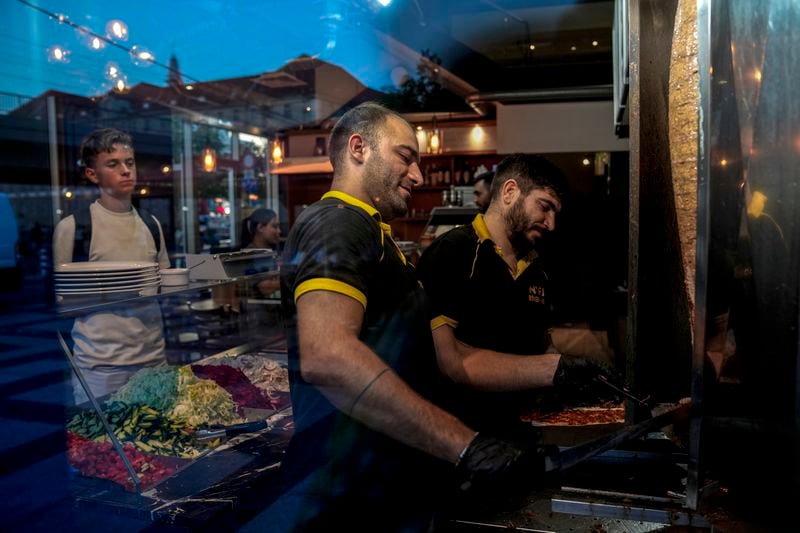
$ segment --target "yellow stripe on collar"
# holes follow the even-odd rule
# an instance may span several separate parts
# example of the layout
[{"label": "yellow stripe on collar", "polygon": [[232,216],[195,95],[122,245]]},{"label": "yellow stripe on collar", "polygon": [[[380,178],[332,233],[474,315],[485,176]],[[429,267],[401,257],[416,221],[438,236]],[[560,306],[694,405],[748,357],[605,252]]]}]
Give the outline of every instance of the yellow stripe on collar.
[{"label": "yellow stripe on collar", "polygon": [[[495,252],[502,258],[503,254],[499,246],[493,241],[483,216],[479,212],[473,220],[472,225],[481,244],[488,239],[493,243]],[[539,256],[535,250],[531,250],[524,258],[517,260],[516,267],[513,271],[509,266],[509,271],[512,275],[514,279],[518,278],[531,263]],[[476,257],[473,263],[473,274],[474,272],[474,264],[477,259],[477,250]]]},{"label": "yellow stripe on collar", "polygon": [[482,214],[478,213],[472,222],[472,225],[475,230],[480,242],[482,242],[485,240],[491,240],[491,236],[490,234],[484,218]]},{"label": "yellow stripe on collar", "polygon": [[533,261],[538,255],[535,250],[531,250],[525,257],[517,261],[516,267],[516,271],[514,274],[514,279],[517,279]]},{"label": "yellow stripe on collar", "polygon": [[390,225],[382,221],[380,214],[374,207],[361,200],[341,191],[332,190],[325,193],[321,199],[332,198],[340,200],[348,204],[361,209],[377,221],[381,229],[381,249],[387,237],[401,260],[406,265],[406,259],[402,251],[392,238],[392,231]]},{"label": "yellow stripe on collar", "polygon": [[375,217],[380,223],[381,219],[379,212],[372,206],[361,200],[341,191],[332,190],[325,193],[322,197],[322,199],[329,198],[336,198],[346,203],[360,208],[367,212],[371,217]]},{"label": "yellow stripe on collar", "polygon": [[480,244],[488,240],[492,242],[495,251],[500,257],[504,257],[501,249],[493,240],[486,224],[483,214],[478,213],[473,220],[472,225],[478,238]]},{"label": "yellow stripe on collar", "polygon": [[391,244],[397,254],[404,265],[407,263],[406,258],[402,251],[392,237],[392,231],[390,225],[382,222],[379,222],[382,232],[385,237]]}]

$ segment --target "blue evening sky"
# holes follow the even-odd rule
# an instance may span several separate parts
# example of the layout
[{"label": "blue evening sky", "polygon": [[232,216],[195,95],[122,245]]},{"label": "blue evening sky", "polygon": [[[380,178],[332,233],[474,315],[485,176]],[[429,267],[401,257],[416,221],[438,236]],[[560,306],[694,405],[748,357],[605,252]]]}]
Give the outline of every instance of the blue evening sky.
[{"label": "blue evening sky", "polygon": [[[372,10],[381,9],[374,0],[330,0],[94,0],[26,0],[50,12],[64,15],[73,22],[104,36],[107,22],[116,18],[127,24],[129,35],[123,46],[143,46],[154,54],[157,62],[166,65],[172,53],[176,55],[185,81],[203,81],[255,74],[276,69],[300,54],[314,55],[343,67],[366,85],[378,89],[392,85],[391,71],[401,65],[412,71],[414,66],[383,49],[370,24]],[[110,45],[99,51],[92,50],[78,31],[16,0],[0,0],[1,25],[0,38],[4,59],[0,64],[0,92],[34,96],[50,89],[89,96],[110,90],[110,83],[103,74],[108,62],[117,63],[131,85],[142,81],[164,86],[167,70],[160,65],[136,66],[126,52]],[[48,52],[54,45],[68,50],[68,63],[48,61]]]}]

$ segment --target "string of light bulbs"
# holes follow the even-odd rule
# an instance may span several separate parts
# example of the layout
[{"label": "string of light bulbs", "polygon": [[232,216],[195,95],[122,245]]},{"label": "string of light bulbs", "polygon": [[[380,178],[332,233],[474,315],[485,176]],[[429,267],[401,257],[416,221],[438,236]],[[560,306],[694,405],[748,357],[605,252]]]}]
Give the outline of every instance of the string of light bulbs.
[{"label": "string of light bulbs", "polygon": [[[106,45],[110,45],[126,52],[133,58],[137,57],[141,60],[150,64],[156,65],[170,71],[169,66],[156,60],[155,56],[152,53],[138,45],[134,45],[130,47],[104,35],[98,33],[87,27],[73,22],[70,18],[65,15],[52,12],[46,9],[34,4],[27,0],[16,0],[20,3],[51,18],[56,20],[61,24],[65,24],[73,28],[83,35],[89,37],[89,46],[94,50],[99,50]],[[112,33],[119,38],[127,37],[127,27],[120,21],[110,21]],[[182,76],[196,83],[200,81],[190,76],[185,76],[182,72]],[[54,50],[51,52],[58,55],[58,51]],[[62,49],[61,54],[65,53]]]},{"label": "string of light bulbs", "polygon": [[[56,13],[36,5],[27,0],[16,0],[21,4],[38,12],[62,24],[66,24],[81,33],[104,44],[108,44],[126,52],[133,58],[135,57],[135,47],[129,47],[117,41],[74,22],[66,15]],[[103,76],[112,82],[112,88],[118,92],[122,92],[127,89],[127,78],[117,64],[112,61],[105,66]],[[225,100],[230,98],[230,94],[218,90],[212,86],[206,86],[203,90],[208,94]],[[181,72],[181,76],[185,81],[184,86],[191,90],[191,86],[202,82],[198,79]],[[158,61],[152,56],[147,62],[158,66],[170,72],[170,67]],[[121,27],[116,30],[122,32],[127,39],[127,27]],[[91,49],[100,50],[92,47],[92,41],[88,41]],[[192,97],[187,93],[183,94],[188,97],[198,99],[200,97]],[[122,21],[110,21],[109,25],[118,22]],[[271,116],[279,116],[274,113],[270,113]],[[254,86],[257,80],[252,80]],[[51,49],[51,53],[56,52]],[[113,27],[109,28],[114,31]]]}]

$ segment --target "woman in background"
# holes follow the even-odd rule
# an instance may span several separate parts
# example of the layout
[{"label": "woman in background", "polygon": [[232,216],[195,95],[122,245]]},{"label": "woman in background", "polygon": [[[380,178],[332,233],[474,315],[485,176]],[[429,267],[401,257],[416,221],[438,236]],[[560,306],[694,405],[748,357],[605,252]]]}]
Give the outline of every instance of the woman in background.
[{"label": "woman in background", "polygon": [[243,221],[242,236],[241,242],[247,244],[243,247],[249,249],[256,248],[264,248],[277,250],[280,243],[281,234],[279,220],[276,212],[270,209],[264,208],[257,208]]},{"label": "woman in background", "polygon": [[[270,249],[277,252],[279,248],[281,235],[278,217],[275,211],[265,208],[256,208],[248,217],[243,220],[242,229],[242,237],[240,242],[245,243],[244,249]],[[279,279],[277,275],[260,280],[255,286],[258,292],[258,296],[262,298],[279,299]]]}]

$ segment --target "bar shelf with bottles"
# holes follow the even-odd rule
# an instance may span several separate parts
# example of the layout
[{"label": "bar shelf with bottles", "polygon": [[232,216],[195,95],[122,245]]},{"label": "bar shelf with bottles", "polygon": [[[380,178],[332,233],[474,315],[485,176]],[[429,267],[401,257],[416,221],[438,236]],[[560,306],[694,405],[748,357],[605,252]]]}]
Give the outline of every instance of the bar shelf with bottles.
[{"label": "bar shelf with bottles", "polygon": [[470,186],[475,175],[493,168],[502,157],[493,152],[479,153],[462,153],[422,154],[420,166],[423,176],[423,185],[413,190],[408,216],[393,220],[391,225],[396,236],[399,240],[418,242],[424,228],[430,217],[432,210],[436,207],[458,204],[457,193],[461,193],[461,205],[468,205],[472,203],[472,196],[465,191],[450,190]]},{"label": "bar shelf with bottles", "polygon": [[423,154],[420,165],[423,176],[423,184],[420,189],[428,188],[438,190],[451,186],[465,186],[470,185],[475,175],[484,171],[491,170],[501,157],[494,153],[486,153],[456,153],[434,154]]}]

